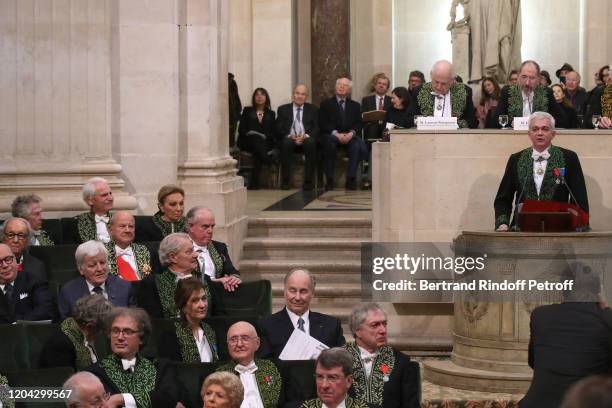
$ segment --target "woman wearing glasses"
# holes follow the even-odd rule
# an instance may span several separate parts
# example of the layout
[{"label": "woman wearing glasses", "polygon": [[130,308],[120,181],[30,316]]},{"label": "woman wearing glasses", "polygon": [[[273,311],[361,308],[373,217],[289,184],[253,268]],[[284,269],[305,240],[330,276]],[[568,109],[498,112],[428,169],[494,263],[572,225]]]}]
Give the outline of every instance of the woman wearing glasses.
[{"label": "woman wearing glasses", "polygon": [[140,349],[145,346],[152,330],[150,320],[144,309],[119,307],[114,309],[110,314],[107,321],[108,333],[110,337],[111,354],[88,369],[102,381],[107,392],[112,393],[108,403],[111,408],[120,406],[144,408],[157,407],[183,407],[182,403],[178,402],[178,394],[174,369],[162,359],[154,362],[144,357],[139,354]]},{"label": "woman wearing glasses", "polygon": [[218,362],[217,343],[217,337],[212,327],[203,321],[207,314],[208,308],[208,303],[204,285],[201,280],[192,277],[180,280],[177,285],[174,296],[176,308],[180,316],[180,320],[174,322],[174,329],[162,333],[158,342],[158,356],[187,363],[202,362]]}]

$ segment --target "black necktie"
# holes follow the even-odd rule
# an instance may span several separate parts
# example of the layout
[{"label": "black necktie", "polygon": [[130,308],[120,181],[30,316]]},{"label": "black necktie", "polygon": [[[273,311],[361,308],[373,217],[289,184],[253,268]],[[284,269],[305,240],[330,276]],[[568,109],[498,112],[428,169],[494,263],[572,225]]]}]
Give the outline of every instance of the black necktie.
[{"label": "black necktie", "polygon": [[304,332],[305,332],[304,323],[305,323],[303,319],[300,317],[297,322],[298,326],[298,329]]},{"label": "black necktie", "polygon": [[9,301],[11,301],[13,297],[13,284],[11,283],[7,283],[9,284],[6,284],[4,289],[5,293],[5,295]]},{"label": "black necktie", "polygon": [[95,294],[99,295],[103,295],[103,289],[101,287],[97,286],[98,287],[94,287],[92,290]]}]

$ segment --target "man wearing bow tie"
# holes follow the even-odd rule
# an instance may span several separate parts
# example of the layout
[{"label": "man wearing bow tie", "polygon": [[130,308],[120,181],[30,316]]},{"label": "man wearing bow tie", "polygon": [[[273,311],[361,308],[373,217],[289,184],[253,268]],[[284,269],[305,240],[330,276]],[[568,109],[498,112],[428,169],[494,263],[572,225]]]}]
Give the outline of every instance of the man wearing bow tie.
[{"label": "man wearing bow tie", "polygon": [[219,282],[223,284],[225,290],[232,292],[241,283],[240,274],[234,267],[231,261],[226,244],[212,239],[213,237],[215,222],[214,214],[208,208],[201,206],[196,206],[189,210],[186,217],[188,225],[189,236],[193,242],[193,247],[194,251],[197,255],[199,271],[203,276],[207,276],[213,281]]},{"label": "man wearing bow tie", "polygon": [[132,306],[136,304],[131,282],[126,281],[115,275],[109,275],[107,261],[108,253],[104,245],[98,241],[91,240],[79,245],[75,253],[76,264],[81,276],[70,281],[63,285],[60,291],[58,302],[60,316],[62,320],[72,316],[75,305],[78,299],[89,294],[95,294],[102,295],[110,301],[114,306],[121,307]]},{"label": "man wearing bow tie", "polygon": [[244,399],[241,408],[272,408],[283,405],[283,386],[280,374],[275,364],[269,360],[255,358],[255,353],[260,345],[260,340],[254,327],[249,323],[241,321],[232,325],[229,329],[227,335],[228,350],[232,361],[219,367],[216,371],[224,371],[231,372],[239,376],[244,389]]},{"label": "man wearing bow tie", "polygon": [[353,364],[353,384],[350,391],[350,395],[355,398],[380,407],[389,408],[396,408],[419,407],[417,373],[411,369],[409,357],[387,345],[387,316],[383,309],[376,303],[363,303],[354,307],[349,318],[349,325],[354,337],[355,341],[347,343],[345,347],[352,356]]},{"label": "man wearing bow tie", "polygon": [[38,259],[30,254],[27,249],[31,243],[32,235],[32,230],[28,221],[22,218],[9,218],[4,223],[2,229],[2,242],[10,247],[15,257],[18,272],[26,272],[32,275],[39,281],[47,281],[48,278],[44,264]]},{"label": "man wearing bow tie", "polygon": [[549,112],[553,117],[558,127],[566,127],[567,123],[566,119],[554,97],[551,89],[539,84],[540,72],[540,67],[538,63],[532,60],[522,62],[518,78],[518,84],[514,85],[509,85],[503,88],[500,94],[500,99],[494,114],[490,116],[490,120],[486,124],[486,128],[499,128],[498,119],[500,115],[509,115],[508,123],[512,123],[513,117],[527,117],[536,112]]},{"label": "man wearing bow tie", "polygon": [[18,273],[17,268],[17,263],[11,248],[5,244],[0,244],[0,324],[9,324],[19,320],[31,320],[31,321],[52,319],[52,302],[49,294],[46,280],[41,280],[35,275],[25,272]]},{"label": "man wearing bow tie", "polygon": [[[579,159],[575,152],[552,145],[551,143],[555,135],[555,119],[547,112],[535,112],[529,118],[529,128],[528,133],[532,146],[510,156],[494,202],[495,214],[495,227],[497,231],[507,231],[515,221],[510,219],[513,212],[513,201],[515,206],[526,200],[545,200],[562,202],[566,203],[570,201],[569,187],[581,209],[588,213],[589,209],[585,182]],[[567,188],[554,173],[555,169],[565,168],[565,181]]]},{"label": "man wearing bow tie", "polygon": [[111,407],[141,408],[162,407],[182,407],[176,383],[174,368],[163,360],[152,361],[139,354],[140,349],[145,346],[151,334],[152,329],[150,319],[144,310],[137,308],[116,308],[111,313],[109,319],[111,323],[108,332],[112,353],[88,369],[101,380],[106,391],[111,394],[107,405]]},{"label": "man wearing bow tie", "polygon": [[135,233],[135,221],[133,216],[127,211],[117,211],[113,216],[108,225],[111,239],[105,246],[108,252],[108,261],[109,273],[128,281],[137,281],[143,279],[152,272],[151,263],[151,256],[148,248],[144,245],[134,243]]},{"label": "man wearing bow tie", "polygon": [[261,319],[258,324],[262,340],[261,348],[259,352],[260,356],[266,358],[278,358],[294,330],[301,330],[329,347],[343,346],[345,342],[340,320],[335,317],[311,311],[309,307],[314,296],[316,283],[314,277],[307,269],[298,268],[287,273],[284,279],[284,294],[286,306],[278,312]]},{"label": "man wearing bow tie", "polygon": [[111,211],[114,203],[113,194],[110,187],[105,179],[100,177],[93,177],[83,186],[82,193],[84,202],[90,207],[90,211],[79,215],[75,217],[76,225],[76,232],[72,232],[73,237],[67,238],[79,243],[85,242],[91,240],[96,240],[107,243],[111,240],[107,225],[112,215]]},{"label": "man wearing bow tie", "polygon": [[444,59],[434,64],[430,73],[431,78],[431,82],[425,84],[413,92],[418,96],[414,107],[414,115],[418,115],[438,117],[457,117],[457,122],[460,128],[476,128],[478,125],[472,98],[472,92],[471,88],[461,83],[456,83],[453,65]]}]

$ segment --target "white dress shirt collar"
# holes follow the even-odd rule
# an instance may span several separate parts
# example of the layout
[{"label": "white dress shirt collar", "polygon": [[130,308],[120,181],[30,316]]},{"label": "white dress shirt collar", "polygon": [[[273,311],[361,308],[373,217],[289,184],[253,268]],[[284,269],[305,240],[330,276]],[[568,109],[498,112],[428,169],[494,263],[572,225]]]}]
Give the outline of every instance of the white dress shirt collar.
[{"label": "white dress shirt collar", "polygon": [[[344,399],[335,407],[337,408],[346,408],[346,399]],[[326,406],[327,405],[323,403],[322,406],[322,408],[329,408]]]},{"label": "white dress shirt collar", "polygon": [[309,328],[309,310],[308,310],[303,314],[300,316],[291,311],[289,308],[285,308],[293,325],[297,330],[298,326],[298,321],[300,317],[304,320],[304,331],[307,335],[308,334],[310,333]]}]

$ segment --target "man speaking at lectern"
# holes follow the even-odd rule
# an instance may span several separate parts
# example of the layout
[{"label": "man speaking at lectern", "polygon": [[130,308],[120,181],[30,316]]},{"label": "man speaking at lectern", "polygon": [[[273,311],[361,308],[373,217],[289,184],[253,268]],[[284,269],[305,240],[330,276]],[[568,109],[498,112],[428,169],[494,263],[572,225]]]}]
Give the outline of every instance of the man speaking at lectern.
[{"label": "man speaking at lectern", "polygon": [[[494,202],[495,214],[495,227],[497,231],[508,231],[514,202],[515,206],[526,200],[557,201],[567,203],[570,198],[570,189],[579,207],[588,213],[588,200],[584,177],[578,157],[575,152],[552,145],[551,142],[555,135],[555,119],[547,112],[535,112],[530,115],[528,123],[529,127],[528,134],[533,146],[510,156]],[[564,174],[558,175],[563,168]]]}]

